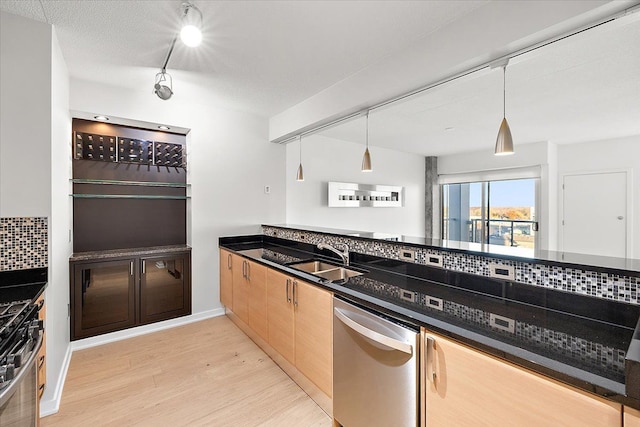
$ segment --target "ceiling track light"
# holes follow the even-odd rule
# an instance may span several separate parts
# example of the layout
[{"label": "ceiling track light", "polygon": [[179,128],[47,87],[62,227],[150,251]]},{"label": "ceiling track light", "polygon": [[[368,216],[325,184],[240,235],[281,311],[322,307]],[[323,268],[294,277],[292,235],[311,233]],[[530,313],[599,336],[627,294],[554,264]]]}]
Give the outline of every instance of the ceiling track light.
[{"label": "ceiling track light", "polygon": [[304,181],[304,177],[302,161],[302,151],[301,138],[301,134],[299,137],[299,166],[297,170],[296,178],[297,179],[295,180],[300,182]]},{"label": "ceiling track light", "polygon": [[362,172],[371,172],[372,170],[371,158],[368,146],[369,138],[369,111],[367,111],[366,116],[366,148],[363,157],[361,169]]},{"label": "ceiling track light", "polygon": [[509,155],[514,154],[513,140],[509,125],[506,118],[506,68],[508,61],[502,65],[503,71],[503,119],[500,125],[496,141],[494,154],[499,156],[504,155]]},{"label": "ceiling track light", "polygon": [[202,36],[201,27],[202,29],[203,16],[200,10],[196,6],[189,2],[182,2],[182,27],[180,31],[180,38],[184,44],[190,47],[197,47],[202,41]]},{"label": "ceiling track light", "polygon": [[183,2],[181,6],[182,16],[182,27],[180,33],[175,35],[172,40],[165,60],[160,72],[156,74],[154,86],[154,92],[161,100],[167,100],[171,98],[173,94],[172,82],[172,78],[166,71],[167,66],[173,52],[178,35],[187,46],[194,47],[200,44],[202,39],[201,31],[203,16],[201,12],[196,6],[189,2]]}]

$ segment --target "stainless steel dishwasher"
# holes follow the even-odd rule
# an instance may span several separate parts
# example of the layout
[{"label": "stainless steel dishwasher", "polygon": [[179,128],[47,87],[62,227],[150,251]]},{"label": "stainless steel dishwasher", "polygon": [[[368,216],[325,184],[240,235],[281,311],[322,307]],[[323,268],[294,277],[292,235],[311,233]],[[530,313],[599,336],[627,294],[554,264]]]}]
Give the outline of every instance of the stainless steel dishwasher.
[{"label": "stainless steel dishwasher", "polygon": [[419,355],[419,332],[379,316],[338,298],[334,298],[333,344],[333,416],[343,427],[387,427],[391,426],[414,427],[419,423]]}]

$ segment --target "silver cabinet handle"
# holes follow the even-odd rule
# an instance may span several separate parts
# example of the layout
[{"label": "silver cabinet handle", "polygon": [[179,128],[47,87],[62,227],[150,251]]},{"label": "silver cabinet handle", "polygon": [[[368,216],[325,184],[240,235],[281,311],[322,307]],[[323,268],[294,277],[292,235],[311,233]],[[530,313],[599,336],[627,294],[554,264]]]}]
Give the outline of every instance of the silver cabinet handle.
[{"label": "silver cabinet handle", "polygon": [[426,374],[429,381],[435,382],[437,377],[435,369],[433,367],[433,361],[434,355],[436,348],[436,343],[435,339],[431,337],[427,337],[426,359],[427,359],[427,370]]},{"label": "silver cabinet handle", "polygon": [[133,261],[130,261],[130,275],[133,276]]},{"label": "silver cabinet handle", "polygon": [[142,274],[146,274],[146,260],[142,260]]},{"label": "silver cabinet handle", "polygon": [[247,261],[243,260],[242,268],[242,272],[243,278],[247,279],[246,278],[247,276],[246,273],[246,262]]},{"label": "silver cabinet handle", "polygon": [[395,350],[411,355],[413,354],[413,347],[412,345],[387,336],[366,327],[355,321],[349,317],[342,311],[338,308],[334,308],[334,313],[335,317],[345,324],[345,325],[361,335],[373,341]]},{"label": "silver cabinet handle", "polygon": [[232,255],[230,254],[228,254],[228,269],[231,270],[232,268]]},{"label": "silver cabinet handle", "polygon": [[251,266],[250,262],[247,261],[247,273],[246,277],[247,281],[250,281],[250,264]]},{"label": "silver cabinet handle", "polygon": [[290,289],[291,279],[287,278],[286,281],[286,299],[287,303],[291,303],[291,299],[289,295],[290,291]]},{"label": "silver cabinet handle", "polygon": [[293,302],[296,307],[298,304],[297,296],[296,291],[297,285],[297,281],[294,280],[293,283]]}]

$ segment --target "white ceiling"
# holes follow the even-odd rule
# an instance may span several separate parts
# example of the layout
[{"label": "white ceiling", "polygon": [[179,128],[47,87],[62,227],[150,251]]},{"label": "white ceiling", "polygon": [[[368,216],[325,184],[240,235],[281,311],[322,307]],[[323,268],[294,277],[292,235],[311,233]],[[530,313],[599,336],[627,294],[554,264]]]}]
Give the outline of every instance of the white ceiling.
[{"label": "white ceiling", "polygon": [[[488,0],[442,1],[216,1],[192,0],[204,15],[204,43],[193,50],[178,43],[167,68],[174,80],[174,92],[179,93],[181,83],[195,84],[214,95],[223,107],[251,112],[268,117],[280,112],[368,66],[375,63],[443,26],[483,5]],[[127,1],[0,0],[0,9],[54,25],[70,74],[74,78],[151,92],[155,75],[161,67],[177,27],[181,1]]]},{"label": "white ceiling", "polygon": [[[617,20],[511,59],[506,72],[506,113],[516,145],[536,142],[549,141],[560,144],[601,140],[640,134],[640,13],[634,13]],[[371,111],[369,117],[369,145],[433,156],[488,149],[492,150],[502,116],[502,68],[487,68],[380,109]],[[365,118],[361,117],[322,132],[321,135],[342,140],[365,143]]]}]

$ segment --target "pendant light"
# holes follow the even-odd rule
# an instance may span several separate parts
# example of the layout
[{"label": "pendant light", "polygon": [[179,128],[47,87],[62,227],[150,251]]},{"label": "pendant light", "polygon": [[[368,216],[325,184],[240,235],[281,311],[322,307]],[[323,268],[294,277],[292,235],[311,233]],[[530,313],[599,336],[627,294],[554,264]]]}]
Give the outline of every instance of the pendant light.
[{"label": "pendant light", "polygon": [[366,116],[366,149],[364,153],[362,162],[361,171],[364,172],[371,172],[372,170],[371,159],[369,150],[368,146],[369,136],[369,111],[367,111]]},{"label": "pendant light", "polygon": [[299,145],[300,143],[299,150],[300,162],[297,170],[296,181],[302,182],[304,179],[303,169],[301,157],[302,155],[301,136],[300,134],[299,139]]},{"label": "pendant light", "polygon": [[495,150],[494,155],[509,155],[514,154],[513,141],[510,129],[506,117],[506,68],[507,64],[505,63],[502,68],[503,68],[503,119],[500,126],[496,141]]}]

